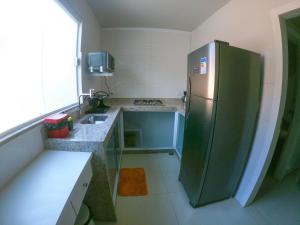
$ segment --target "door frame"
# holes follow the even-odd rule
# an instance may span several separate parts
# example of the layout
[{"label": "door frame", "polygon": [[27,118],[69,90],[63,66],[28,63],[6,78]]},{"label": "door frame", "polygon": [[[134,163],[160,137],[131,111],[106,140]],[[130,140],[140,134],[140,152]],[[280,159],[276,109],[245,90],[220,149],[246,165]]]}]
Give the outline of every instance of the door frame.
[{"label": "door frame", "polygon": [[274,111],[278,112],[276,120],[274,132],[270,146],[267,152],[261,154],[265,156],[261,163],[262,167],[253,187],[250,194],[245,198],[238,200],[244,207],[252,203],[260,188],[269,167],[274,154],[279,135],[282,119],[284,112],[286,96],[287,88],[288,76],[288,63],[287,34],[287,30],[285,20],[298,16],[300,16],[300,0],[296,0],[274,9],[271,12],[271,19],[273,32],[274,54],[274,92],[273,96],[274,106]]},{"label": "door frame", "polygon": [[[273,175],[277,180],[282,181],[286,174],[285,172],[289,173],[292,170],[286,171],[287,168],[284,166],[287,164],[291,157],[290,147],[289,147],[291,142],[295,137],[292,137],[293,139],[290,139],[290,136],[293,136],[293,134],[298,133],[293,128],[294,126],[298,127],[299,124],[294,124],[290,126],[289,136],[286,140],[286,142],[283,148],[286,150],[283,150],[279,159]],[[297,46],[298,55],[300,52],[300,34],[296,27],[294,25],[290,24],[290,26],[286,26],[286,39],[286,43],[285,43],[288,47],[288,42],[291,42]],[[287,73],[288,73],[289,68],[288,61],[290,57],[288,51],[287,51],[285,56],[287,60],[286,61],[287,64],[282,66],[285,67],[286,65]],[[288,78],[289,74],[283,74],[284,78],[286,78],[287,82],[286,83],[287,87],[286,92],[288,91]],[[300,75],[300,71],[298,69],[297,75],[299,76]],[[298,116],[294,115],[294,120]],[[298,79],[297,79],[296,83],[299,83]],[[297,105],[297,103],[294,107],[296,109]],[[297,115],[297,111],[295,109],[295,115],[296,113]],[[285,26],[286,22],[284,18],[284,20]],[[296,16],[299,17],[300,13]],[[299,94],[295,93],[293,94],[297,95]]]}]

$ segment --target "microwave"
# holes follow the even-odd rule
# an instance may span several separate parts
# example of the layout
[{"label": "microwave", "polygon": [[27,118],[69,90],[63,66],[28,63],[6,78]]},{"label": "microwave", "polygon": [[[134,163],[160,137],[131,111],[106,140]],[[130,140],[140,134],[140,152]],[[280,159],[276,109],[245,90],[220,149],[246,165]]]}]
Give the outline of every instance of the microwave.
[{"label": "microwave", "polygon": [[88,53],[88,69],[90,73],[98,74],[113,73],[115,65],[114,64],[114,58],[109,52],[105,51],[102,51],[98,52],[92,52]]}]

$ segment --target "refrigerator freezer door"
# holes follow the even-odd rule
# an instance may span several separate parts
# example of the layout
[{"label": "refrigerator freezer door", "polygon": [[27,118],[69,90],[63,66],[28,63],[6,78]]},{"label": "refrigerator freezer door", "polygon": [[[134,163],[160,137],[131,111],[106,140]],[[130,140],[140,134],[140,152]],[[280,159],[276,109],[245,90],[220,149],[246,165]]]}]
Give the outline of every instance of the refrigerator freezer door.
[{"label": "refrigerator freezer door", "polygon": [[180,179],[189,198],[191,205],[196,206],[198,202],[202,184],[204,179],[205,169],[210,147],[211,133],[213,125],[214,109],[215,102],[212,100],[199,97],[195,96],[191,96],[190,103],[190,109],[186,119],[186,124],[184,137],[183,152],[181,164],[180,175]]},{"label": "refrigerator freezer door", "polygon": [[217,94],[217,85],[216,68],[218,57],[214,57],[218,54],[218,49],[219,43],[213,42],[201,48],[196,50],[188,55],[188,72],[191,86],[189,88],[188,93],[190,94],[209,99],[215,99]]}]

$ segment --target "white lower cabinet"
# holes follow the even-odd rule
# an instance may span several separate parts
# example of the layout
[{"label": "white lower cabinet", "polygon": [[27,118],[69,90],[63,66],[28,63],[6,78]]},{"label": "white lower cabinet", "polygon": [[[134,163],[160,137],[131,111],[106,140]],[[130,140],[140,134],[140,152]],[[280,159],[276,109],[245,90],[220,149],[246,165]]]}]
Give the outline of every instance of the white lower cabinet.
[{"label": "white lower cabinet", "polygon": [[85,195],[92,177],[92,169],[90,161],[85,167],[80,176],[74,187],[72,192],[69,198],[69,200],[66,204],[64,208],[58,223],[57,225],[74,225],[75,221],[80,209]]},{"label": "white lower cabinet", "polygon": [[23,170],[4,188],[0,190],[0,225],[74,225],[77,214],[80,208],[90,182],[92,176],[91,161],[92,153],[86,152],[71,152],[63,151],[45,150]]}]

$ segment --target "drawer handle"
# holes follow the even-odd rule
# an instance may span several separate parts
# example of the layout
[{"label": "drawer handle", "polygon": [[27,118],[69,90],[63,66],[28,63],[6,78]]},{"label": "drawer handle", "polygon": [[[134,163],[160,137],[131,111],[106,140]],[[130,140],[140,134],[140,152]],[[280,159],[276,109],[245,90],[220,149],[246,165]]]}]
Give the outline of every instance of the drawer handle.
[{"label": "drawer handle", "polygon": [[83,187],[86,187],[84,188],[88,187],[88,183],[86,182],[87,183],[83,183]]}]

